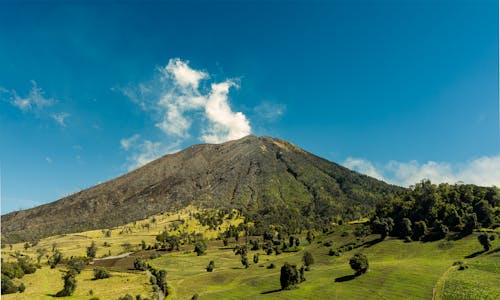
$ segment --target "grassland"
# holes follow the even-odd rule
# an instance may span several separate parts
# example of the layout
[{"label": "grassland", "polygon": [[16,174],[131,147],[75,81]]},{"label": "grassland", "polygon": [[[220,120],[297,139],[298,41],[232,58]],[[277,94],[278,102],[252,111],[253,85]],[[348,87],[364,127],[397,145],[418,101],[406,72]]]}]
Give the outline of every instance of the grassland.
[{"label": "grassland", "polygon": [[[138,250],[141,240],[153,245],[155,235],[166,228],[172,233],[191,232],[201,233],[209,240],[206,255],[196,256],[191,245],[182,245],[180,251],[160,252],[163,256],[149,261],[153,267],[168,270],[167,278],[170,288],[169,299],[190,299],[195,292],[203,299],[433,299],[433,290],[437,299],[500,299],[500,239],[494,240],[492,249],[484,254],[475,234],[456,241],[416,242],[406,243],[401,240],[390,238],[378,243],[378,236],[371,235],[363,238],[365,244],[338,257],[328,255],[329,248],[336,248],[357,240],[352,234],[353,227],[361,225],[355,223],[336,227],[333,233],[318,236],[310,245],[301,234],[301,247],[313,254],[315,262],[305,275],[307,280],[294,290],[280,291],[280,267],[286,262],[301,265],[303,251],[288,253],[266,255],[263,250],[249,251],[248,256],[251,262],[254,254],[259,254],[259,262],[245,269],[230,247],[245,243],[245,238],[240,238],[239,243],[231,239],[229,247],[224,247],[222,241],[215,239],[219,231],[201,225],[192,215],[197,209],[189,208],[175,214],[164,214],[109,230],[112,234],[107,237],[105,231],[92,231],[43,239],[35,246],[25,250],[22,243],[2,248],[2,258],[9,260],[16,251],[36,257],[36,248],[50,249],[54,243],[67,256],[85,256],[85,248],[94,240],[98,246],[98,257]],[[92,270],[90,266],[77,276],[77,288],[75,294],[67,299],[115,299],[125,294],[149,296],[152,290],[146,272],[131,271],[126,268],[114,269],[112,278],[92,281]],[[52,295],[62,288],[61,267],[51,269],[42,262],[43,267],[34,274],[26,276],[20,280],[27,286],[23,294],[4,295],[5,299],[52,299]],[[351,256],[358,252],[364,253],[369,258],[370,268],[366,274],[355,277],[348,263]],[[240,224],[244,219],[237,217],[226,218],[220,228],[222,232],[227,226]],[[459,259],[469,267],[462,271],[451,265]],[[215,270],[208,273],[205,269],[211,259],[215,261]],[[102,247],[103,242],[110,243],[111,247]],[[272,269],[266,268],[272,263],[277,267]],[[333,246],[324,246],[329,241]]]}]

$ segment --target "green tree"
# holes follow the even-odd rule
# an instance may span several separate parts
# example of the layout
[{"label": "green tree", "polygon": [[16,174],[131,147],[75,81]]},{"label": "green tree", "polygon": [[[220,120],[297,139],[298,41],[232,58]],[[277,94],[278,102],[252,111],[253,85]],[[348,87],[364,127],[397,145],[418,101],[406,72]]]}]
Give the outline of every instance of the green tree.
[{"label": "green tree", "polygon": [[242,264],[245,268],[249,268],[250,265],[249,264],[248,258],[246,254],[241,256],[241,262]]},{"label": "green tree", "polygon": [[259,256],[256,252],[256,255],[255,253],[253,257],[253,261],[256,265],[259,261]]},{"label": "green tree", "polygon": [[377,233],[381,235],[381,240],[385,239],[392,231],[394,226],[394,222],[392,218],[391,217],[383,218],[375,217],[375,218],[372,223],[372,229],[374,233]]},{"label": "green tree", "polygon": [[401,224],[401,233],[403,238],[410,237],[413,235],[412,224],[411,220],[408,218],[403,218]]},{"label": "green tree", "polygon": [[418,221],[414,223],[413,230],[413,235],[412,239],[417,241],[421,239],[426,235],[428,231],[426,222],[424,221]]},{"label": "green tree", "polygon": [[280,282],[282,290],[290,289],[291,287],[296,285],[300,282],[299,273],[297,270],[296,265],[293,265],[286,263],[281,267],[280,280]]},{"label": "green tree", "polygon": [[215,264],[213,260],[211,260],[206,268],[207,272],[212,272],[214,270],[215,266]]},{"label": "green tree", "polygon": [[9,294],[18,292],[18,288],[11,279],[6,275],[2,273],[1,278],[1,294]]},{"label": "green tree", "polygon": [[205,254],[207,248],[206,244],[202,241],[199,241],[195,243],[194,253],[195,251],[197,254],[197,256],[201,256],[201,255]]},{"label": "green tree", "polygon": [[305,266],[306,266],[306,270],[310,265],[314,264],[314,258],[312,254],[308,251],[305,251],[302,258]]},{"label": "green tree", "polygon": [[94,241],[92,241],[90,246],[88,247],[87,247],[86,251],[87,257],[91,258],[95,258],[96,256],[97,251],[97,247]]},{"label": "green tree", "polygon": [[56,297],[64,297],[69,296],[73,294],[77,286],[76,277],[76,272],[72,269],[68,269],[65,273],[62,278],[64,282],[64,286],[62,290],[56,293]]},{"label": "green tree", "polygon": [[147,262],[140,258],[136,258],[134,262],[134,267],[136,270],[140,270],[143,271],[147,270]]},{"label": "green tree", "polygon": [[349,263],[351,267],[356,273],[356,275],[360,275],[365,273],[368,269],[369,266],[367,257],[363,254],[359,253],[357,254],[356,254],[350,259]]}]

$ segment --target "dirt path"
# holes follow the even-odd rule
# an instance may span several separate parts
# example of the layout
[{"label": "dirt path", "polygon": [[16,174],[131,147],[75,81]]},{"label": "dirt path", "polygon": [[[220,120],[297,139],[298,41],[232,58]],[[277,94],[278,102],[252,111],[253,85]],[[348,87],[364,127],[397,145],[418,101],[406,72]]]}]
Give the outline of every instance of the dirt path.
[{"label": "dirt path", "polygon": [[93,261],[98,261],[114,259],[124,258],[129,256],[130,255],[134,253],[135,252],[127,252],[129,253],[125,253],[120,255],[114,256],[110,256],[102,258],[94,258]]},{"label": "dirt path", "polygon": [[440,300],[442,295],[442,292],[444,289],[446,278],[451,270],[455,269],[455,267],[454,266],[450,266],[437,280],[435,285],[433,289],[433,295],[432,300]]}]

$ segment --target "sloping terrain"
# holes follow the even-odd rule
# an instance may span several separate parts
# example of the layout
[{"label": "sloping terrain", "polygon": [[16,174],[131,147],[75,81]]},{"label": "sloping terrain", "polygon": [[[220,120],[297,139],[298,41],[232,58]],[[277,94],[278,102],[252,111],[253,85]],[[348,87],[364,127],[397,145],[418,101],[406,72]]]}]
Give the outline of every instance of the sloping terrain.
[{"label": "sloping terrain", "polygon": [[177,153],[165,156],[118,178],[95,186],[51,203],[26,210],[14,212],[2,216],[2,237],[5,243],[30,240],[53,235],[102,228],[109,228],[144,218],[167,210],[174,211],[192,204],[201,207],[210,207],[228,210],[235,208],[239,210],[251,220],[259,220],[257,225],[286,222],[286,227],[297,230],[320,223],[329,222],[338,218],[357,218],[373,208],[374,203],[387,195],[402,189],[352,171],[309,153],[286,141],[267,137],[248,136],[242,139],[219,144],[195,145]]}]

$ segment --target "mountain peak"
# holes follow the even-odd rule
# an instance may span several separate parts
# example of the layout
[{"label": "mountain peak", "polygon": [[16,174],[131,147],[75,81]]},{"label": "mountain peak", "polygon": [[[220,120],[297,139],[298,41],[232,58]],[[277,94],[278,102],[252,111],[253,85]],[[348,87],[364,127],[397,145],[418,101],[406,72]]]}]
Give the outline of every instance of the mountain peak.
[{"label": "mountain peak", "polygon": [[9,240],[24,240],[32,238],[99,228],[110,228],[166,211],[173,211],[190,205],[223,209],[239,209],[247,218],[267,223],[294,222],[297,229],[313,226],[319,220],[326,222],[334,216],[352,218],[361,216],[371,208],[377,199],[381,199],[385,193],[399,189],[374,179],[360,174],[311,154],[285,140],[264,136],[249,135],[240,139],[218,144],[205,144],[195,145],[176,153],[164,156],[127,174],[48,204],[2,216],[2,235]]}]

